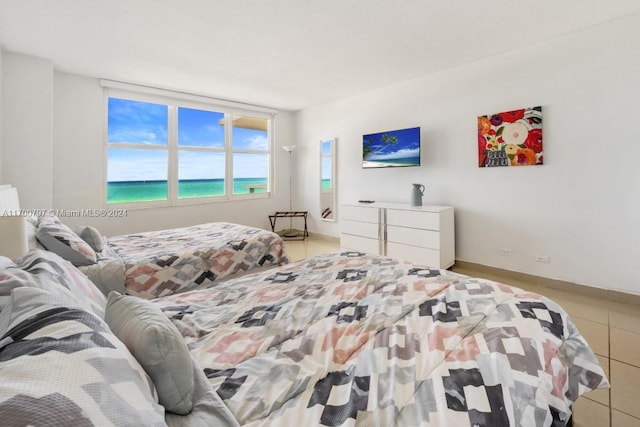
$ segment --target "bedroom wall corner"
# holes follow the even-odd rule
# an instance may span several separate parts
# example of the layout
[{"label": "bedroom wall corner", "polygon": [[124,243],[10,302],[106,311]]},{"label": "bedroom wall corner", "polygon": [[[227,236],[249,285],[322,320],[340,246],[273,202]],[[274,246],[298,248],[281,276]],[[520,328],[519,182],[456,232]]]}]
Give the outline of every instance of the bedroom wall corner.
[{"label": "bedroom wall corner", "polygon": [[52,208],[53,95],[53,63],[45,59],[4,51],[2,55],[1,89],[2,99],[0,110],[2,126],[0,167],[2,182],[14,185],[20,193],[21,208]]},{"label": "bedroom wall corner", "polygon": [[[308,211],[308,224],[309,230],[321,235],[339,238],[340,234],[340,203],[345,203],[340,199],[344,188],[351,185],[343,181],[351,176],[342,168],[349,168],[353,166],[344,162],[341,153],[348,149],[343,144],[351,145],[352,141],[343,141],[344,131],[343,124],[339,118],[344,111],[339,110],[340,101],[337,102],[309,108],[295,112],[295,136],[298,146],[296,150],[296,156],[293,167],[294,179],[294,205],[300,210]],[[319,144],[322,139],[335,137],[337,141],[335,157],[336,163],[336,175],[335,188],[337,204],[335,210],[337,217],[336,221],[323,221],[321,215],[320,181]],[[344,118],[352,118],[348,114]]]},{"label": "bedroom wall corner", "polygon": [[102,209],[102,179],[104,172],[103,157],[104,108],[103,91],[96,78],[88,77],[56,71],[54,82],[54,109],[55,113],[54,128],[53,175],[53,191],[54,209]]}]

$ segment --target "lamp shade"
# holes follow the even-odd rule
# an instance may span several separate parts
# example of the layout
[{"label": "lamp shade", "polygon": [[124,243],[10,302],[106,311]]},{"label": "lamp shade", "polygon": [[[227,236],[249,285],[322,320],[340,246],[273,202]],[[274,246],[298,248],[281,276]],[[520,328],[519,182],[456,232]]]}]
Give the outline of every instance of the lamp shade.
[{"label": "lamp shade", "polygon": [[282,146],[283,150],[284,150],[290,153],[294,151],[296,147],[296,145],[285,145],[287,146]]},{"label": "lamp shade", "polygon": [[24,216],[0,216],[0,256],[4,256],[15,260],[28,252],[28,245],[26,219]]}]

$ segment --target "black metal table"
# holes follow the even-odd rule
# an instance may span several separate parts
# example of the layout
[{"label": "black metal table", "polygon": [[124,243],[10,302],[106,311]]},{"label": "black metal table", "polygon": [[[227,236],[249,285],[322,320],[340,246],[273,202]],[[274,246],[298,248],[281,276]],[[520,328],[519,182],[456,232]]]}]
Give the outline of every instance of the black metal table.
[{"label": "black metal table", "polygon": [[[274,215],[269,215],[270,222],[272,231],[275,232],[276,222],[278,218],[304,218],[304,228],[302,231],[302,235],[300,240],[304,240],[309,235],[307,227],[307,221],[308,211],[276,211]],[[301,237],[296,235],[294,238],[299,238]],[[287,238],[286,236],[283,237]]]}]

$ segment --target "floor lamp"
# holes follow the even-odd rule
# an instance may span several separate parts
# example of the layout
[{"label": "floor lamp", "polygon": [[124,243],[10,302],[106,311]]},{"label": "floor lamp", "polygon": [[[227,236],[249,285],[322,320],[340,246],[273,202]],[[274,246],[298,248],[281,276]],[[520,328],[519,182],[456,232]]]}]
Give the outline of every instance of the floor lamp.
[{"label": "floor lamp", "polygon": [[[289,145],[281,147],[288,152],[289,156],[289,201],[290,203],[289,212],[292,212],[292,152],[296,149],[296,145]],[[297,237],[297,231],[293,229],[292,222],[292,217],[290,217],[290,228],[283,233],[283,237]]]}]

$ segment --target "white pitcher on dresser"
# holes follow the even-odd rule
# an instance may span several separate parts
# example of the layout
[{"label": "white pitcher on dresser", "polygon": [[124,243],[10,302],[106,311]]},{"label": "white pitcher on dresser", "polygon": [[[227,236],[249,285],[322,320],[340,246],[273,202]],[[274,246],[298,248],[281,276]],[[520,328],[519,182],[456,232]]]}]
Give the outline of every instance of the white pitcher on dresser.
[{"label": "white pitcher on dresser", "polygon": [[424,185],[416,183],[414,183],[411,191],[411,206],[422,206],[422,196],[424,195],[425,187]]}]

